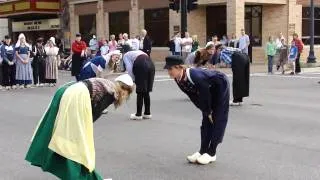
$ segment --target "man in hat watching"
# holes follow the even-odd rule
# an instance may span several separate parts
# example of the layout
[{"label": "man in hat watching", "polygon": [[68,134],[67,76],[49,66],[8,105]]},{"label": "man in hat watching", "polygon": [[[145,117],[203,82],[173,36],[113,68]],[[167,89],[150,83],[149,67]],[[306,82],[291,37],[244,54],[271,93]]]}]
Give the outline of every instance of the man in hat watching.
[{"label": "man in hat watching", "polygon": [[33,47],[32,52],[34,56],[34,58],[32,62],[33,73],[34,85],[37,86],[43,86],[45,82],[45,69],[46,65],[45,60],[46,55],[45,50],[43,44],[43,38],[38,38],[37,40],[37,44],[34,46]]},{"label": "man in hat watching", "polygon": [[73,42],[72,47],[72,53],[73,51],[72,60],[72,67],[71,72],[72,76],[75,76],[77,80],[78,80],[80,72],[81,68],[82,70],[83,63],[85,59],[85,52],[87,47],[85,42],[81,40],[81,35],[82,34],[78,33],[76,35],[76,40]]}]

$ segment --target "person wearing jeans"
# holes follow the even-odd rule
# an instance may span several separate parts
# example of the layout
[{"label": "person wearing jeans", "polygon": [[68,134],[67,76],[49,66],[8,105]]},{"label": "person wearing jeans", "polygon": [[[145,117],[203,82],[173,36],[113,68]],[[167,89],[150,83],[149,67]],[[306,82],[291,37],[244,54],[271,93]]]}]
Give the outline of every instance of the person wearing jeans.
[{"label": "person wearing jeans", "polygon": [[266,53],[268,57],[268,73],[271,74],[273,73],[273,60],[276,53],[276,45],[274,41],[272,36],[270,36],[266,46]]},{"label": "person wearing jeans", "polygon": [[298,34],[296,33],[294,33],[293,36],[293,40],[295,44],[295,45],[298,49],[298,54],[295,61],[295,73],[297,74],[301,72],[300,61],[300,56],[303,51],[304,45],[301,39],[298,38]]}]

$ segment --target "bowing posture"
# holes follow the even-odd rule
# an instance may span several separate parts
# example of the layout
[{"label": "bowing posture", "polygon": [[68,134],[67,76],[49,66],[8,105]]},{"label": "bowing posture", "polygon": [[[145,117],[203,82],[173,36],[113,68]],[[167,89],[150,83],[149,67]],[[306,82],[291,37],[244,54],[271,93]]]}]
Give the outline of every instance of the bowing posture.
[{"label": "bowing posture", "polygon": [[[152,61],[148,55],[139,49],[138,51],[130,51],[125,54],[124,53],[123,61],[125,65],[125,67],[128,73],[134,80],[136,85],[137,101],[137,110],[135,114],[131,114],[130,119],[132,120],[151,119],[152,117],[150,109],[151,104],[150,95],[151,90],[152,91],[153,87],[155,72],[155,67]],[[145,109],[143,116],[142,114],[142,109],[144,103]]]},{"label": "bowing posture", "polygon": [[133,81],[129,75],[122,75],[115,79],[115,82],[100,78],[93,78],[76,83],[68,83],[58,89],[55,94],[50,105],[39,124],[33,136],[31,144],[25,159],[33,165],[41,167],[43,171],[52,173],[59,178],[65,180],[100,180],[104,179],[95,171],[95,154],[94,141],[93,124],[101,115],[103,110],[112,104],[117,108],[128,98],[133,90]]},{"label": "bowing posture", "polygon": [[232,84],[233,90],[233,101],[229,104],[233,106],[238,106],[242,105],[243,101],[243,98],[249,96],[249,92],[250,70],[250,61],[249,56],[241,52],[242,51],[235,48],[225,47],[221,46],[223,45],[220,45],[216,46],[216,53],[219,54],[220,61],[225,63],[226,64],[231,64],[231,68],[233,73],[233,80]]},{"label": "bowing posture", "polygon": [[183,65],[183,59],[178,56],[170,56],[166,58],[166,64],[164,68],[168,70],[170,77],[174,79],[181,90],[187,95],[197,108],[199,108],[202,112],[201,139],[201,143],[200,150],[192,155],[187,157],[187,160],[192,163],[197,163],[205,165],[210,163],[216,161],[216,150],[218,145],[222,142],[228,120],[229,106],[229,84],[228,79],[225,74],[217,71],[198,68],[185,68]]},{"label": "bowing posture", "polygon": [[119,50],[118,50],[108,53],[107,55],[97,56],[86,63],[80,72],[78,80],[80,81],[83,80],[95,77],[101,77],[102,72],[103,72],[106,68],[108,72],[113,72],[118,71],[120,62],[119,62],[121,58],[121,54]]}]

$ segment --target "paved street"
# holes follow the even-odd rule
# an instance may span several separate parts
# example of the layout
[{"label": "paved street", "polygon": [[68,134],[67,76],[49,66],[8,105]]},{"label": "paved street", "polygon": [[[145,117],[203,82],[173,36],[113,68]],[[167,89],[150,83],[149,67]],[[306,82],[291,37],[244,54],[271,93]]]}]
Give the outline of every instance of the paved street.
[{"label": "paved street", "polygon": [[[186,155],[193,153],[199,149],[200,135],[199,127],[201,122],[201,114],[191,103],[172,81],[168,80],[164,72],[157,72],[157,78],[152,96],[152,110],[154,118],[152,120],[134,121],[128,120],[129,114],[135,112],[135,95],[122,107],[115,112],[112,106],[109,113],[98,120],[95,124],[96,169],[106,178],[111,178],[115,180],[248,180],[320,180],[320,174],[320,83],[320,74],[316,72],[309,72],[295,77],[274,75],[268,76],[262,73],[255,73],[251,79],[251,96],[245,100],[244,107],[231,107],[229,122],[223,144],[219,147],[216,163],[206,166],[194,165],[186,163]],[[1,161],[0,180],[52,180],[57,179],[48,173],[43,173],[39,168],[29,165],[24,159],[35,126],[45,110],[56,88],[37,88],[11,91],[7,92],[0,91],[0,157]],[[60,84],[71,80],[69,73],[63,72],[60,76]]]}]

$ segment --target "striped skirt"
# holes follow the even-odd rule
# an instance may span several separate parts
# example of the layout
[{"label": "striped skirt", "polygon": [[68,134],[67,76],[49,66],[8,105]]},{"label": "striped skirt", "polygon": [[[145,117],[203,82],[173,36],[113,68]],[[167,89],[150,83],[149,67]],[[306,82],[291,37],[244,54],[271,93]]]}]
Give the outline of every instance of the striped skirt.
[{"label": "striped skirt", "polygon": [[46,67],[45,72],[45,78],[47,79],[54,80],[58,79],[58,57],[56,56],[47,56],[45,62],[46,66],[44,67]]}]

